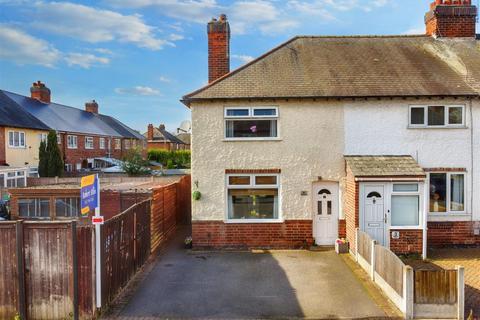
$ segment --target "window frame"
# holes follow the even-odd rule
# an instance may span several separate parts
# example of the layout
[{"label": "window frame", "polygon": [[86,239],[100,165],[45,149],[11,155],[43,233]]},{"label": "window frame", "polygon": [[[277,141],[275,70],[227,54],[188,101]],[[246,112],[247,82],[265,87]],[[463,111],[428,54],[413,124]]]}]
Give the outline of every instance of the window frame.
[{"label": "window frame", "polygon": [[[14,149],[26,149],[27,145],[26,140],[26,135],[25,131],[11,130],[9,130],[8,133],[8,147]],[[15,133],[19,134],[18,135],[18,146],[15,145]],[[13,136],[13,144],[11,144],[10,135],[12,134]],[[22,140],[21,138],[23,135],[23,145],[21,144]]]},{"label": "window frame", "polygon": [[[78,149],[78,136],[76,135],[67,135],[67,149]],[[74,141],[76,143],[72,144],[74,143],[70,143]],[[72,140],[72,141],[69,140],[73,139]]]},{"label": "window frame", "polygon": [[121,150],[122,146],[121,139],[119,138],[114,138],[114,150]]},{"label": "window frame", "polygon": [[[32,197],[30,198],[26,197],[22,197],[17,200],[18,213],[18,217],[23,220],[51,220],[51,203],[50,198],[46,197],[40,197]],[[33,200],[34,202],[35,217],[30,215],[30,210],[28,211],[29,215],[25,216],[20,214],[20,202],[26,200],[30,201]],[[45,217],[36,215],[38,213],[41,213],[41,203],[43,201],[48,203],[48,216]],[[39,212],[37,212],[37,209],[40,210]]]},{"label": "window frame", "polygon": [[[432,171],[427,173],[428,189],[428,214],[434,216],[451,216],[449,217],[463,215],[467,214],[467,205],[468,203],[467,198],[468,193],[467,186],[468,188],[467,179],[467,172],[463,171]],[[440,174],[446,174],[446,207],[448,209],[444,212],[434,212],[430,211],[430,174]],[[464,211],[455,211],[451,210],[451,175],[463,175],[464,179],[463,178],[464,202]]]},{"label": "window frame", "polygon": [[[236,106],[224,107],[224,129],[223,136],[225,141],[251,141],[280,140],[279,115],[279,106],[266,106],[256,106],[252,107],[246,106]],[[227,122],[234,120],[242,121],[255,120],[253,119],[266,120],[276,120],[276,136],[272,137],[227,137]],[[275,109],[275,115],[262,115],[258,116],[254,115],[254,111],[261,109]],[[231,116],[227,115],[229,110],[248,110],[248,116]]]},{"label": "window frame", "polygon": [[[465,105],[444,105],[438,104],[440,105],[431,104],[433,105],[409,105],[408,114],[408,128],[428,128],[432,129],[439,128],[466,128],[466,109]],[[443,107],[445,112],[444,115],[444,125],[428,125],[428,108],[434,106]],[[462,108],[462,124],[450,124],[449,121],[450,108]],[[412,108],[422,108],[424,112],[424,124],[412,124]]]},{"label": "window frame", "polygon": [[[69,220],[79,218],[81,217],[81,212],[80,197],[77,197],[68,196],[64,197],[54,197],[53,202],[55,210],[55,218],[61,220],[61,219],[65,219]],[[69,215],[61,216],[63,215],[58,215],[57,201],[62,201],[67,199],[66,203],[68,201],[70,209],[71,209],[72,205],[72,201],[76,201],[77,207],[77,211],[78,209],[77,215]]]},{"label": "window frame", "polygon": [[[281,185],[280,178],[280,174],[269,173],[255,174],[245,174],[240,173],[236,174],[225,174],[225,215],[224,222],[227,223],[280,223],[284,222],[283,218],[282,209]],[[246,189],[277,189],[278,197],[278,202],[277,207],[278,213],[278,217],[273,219],[235,219],[229,218],[229,195],[228,191],[231,189],[233,190]],[[255,176],[276,176],[276,184],[268,185],[259,184],[255,184]],[[229,177],[245,177],[249,176],[251,182],[247,185],[233,185],[229,184]]]},{"label": "window frame", "polygon": [[[94,138],[91,136],[85,136],[85,149],[89,150],[93,150],[94,148]],[[90,142],[91,140],[91,144],[90,146]]]},{"label": "window frame", "polygon": [[106,145],[105,140],[105,138],[104,137],[100,137],[99,140],[99,149],[104,150]]},{"label": "window frame", "polygon": [[[424,183],[420,182],[395,181],[391,183],[391,187],[389,199],[390,214],[389,217],[389,229],[398,230],[407,230],[412,229],[417,230],[423,228],[424,222],[424,210],[425,212],[424,203],[425,200],[422,196],[424,188]],[[418,225],[398,226],[392,224],[393,220],[393,215],[392,200],[393,196],[417,196],[419,200],[418,221]],[[410,185],[417,184],[417,191],[394,191],[394,185],[401,185],[400,184],[406,185]]]}]

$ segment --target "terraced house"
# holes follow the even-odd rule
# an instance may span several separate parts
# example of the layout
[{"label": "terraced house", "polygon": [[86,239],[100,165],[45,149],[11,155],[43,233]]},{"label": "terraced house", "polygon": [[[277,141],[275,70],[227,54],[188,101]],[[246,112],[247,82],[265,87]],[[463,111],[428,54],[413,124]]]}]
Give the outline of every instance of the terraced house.
[{"label": "terraced house", "polygon": [[446,1],[436,0],[425,15],[426,34],[414,36],[297,36],[234,71],[229,71],[230,26],[225,15],[208,23],[209,59],[209,84],[183,97],[183,102],[192,110],[192,183],[203,196],[192,207],[193,244],[198,247],[259,247],[294,248],[312,244],[332,245],[337,237],[347,237],[351,247],[355,246],[355,228],[362,230],[397,253],[417,253],[425,255],[427,246],[480,244],[480,42],[476,30],[477,8],[468,0]]},{"label": "terraced house", "polygon": [[34,83],[30,89],[31,93],[30,97],[6,91],[0,89],[0,165],[21,166],[19,167],[29,166],[34,172],[38,164],[38,153],[40,142],[45,139],[49,130],[56,130],[59,147],[64,157],[65,169],[68,173],[94,167],[95,158],[112,158],[121,159],[129,149],[138,146],[145,148],[145,141],[144,137],[115,118],[99,113],[99,105],[94,100],[86,103],[84,110],[51,102],[51,90],[39,81]]}]

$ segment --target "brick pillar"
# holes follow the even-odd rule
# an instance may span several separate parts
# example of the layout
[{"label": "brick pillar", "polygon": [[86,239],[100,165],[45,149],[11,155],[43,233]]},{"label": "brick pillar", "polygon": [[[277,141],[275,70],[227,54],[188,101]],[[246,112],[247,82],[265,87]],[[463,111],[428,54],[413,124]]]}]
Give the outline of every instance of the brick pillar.
[{"label": "brick pillar", "polygon": [[230,72],[230,27],[226,15],[222,14],[219,19],[213,19],[207,24],[208,42],[208,65],[209,83],[210,83]]},{"label": "brick pillar", "polygon": [[437,0],[430,4],[430,11],[425,14],[426,34],[429,35],[439,37],[467,37],[474,38],[476,35],[476,24],[477,10],[476,6],[472,5],[471,0]]}]

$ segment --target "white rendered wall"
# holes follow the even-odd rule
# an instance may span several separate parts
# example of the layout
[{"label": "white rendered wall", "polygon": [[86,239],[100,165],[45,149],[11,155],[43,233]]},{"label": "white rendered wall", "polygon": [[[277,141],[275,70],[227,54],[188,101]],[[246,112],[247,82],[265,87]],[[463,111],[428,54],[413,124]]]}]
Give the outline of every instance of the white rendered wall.
[{"label": "white rendered wall", "polygon": [[[284,220],[293,219],[312,219],[312,183],[320,176],[325,180],[340,181],[344,175],[344,164],[343,155],[344,147],[343,108],[339,102],[283,102],[277,103],[195,104],[192,107],[192,186],[197,180],[202,194],[201,200],[192,202],[192,220],[226,220],[226,210],[225,169],[281,169],[280,182],[281,215]],[[279,106],[279,116],[278,125],[280,141],[256,141],[238,142],[224,141],[224,107],[245,106],[266,106]],[[308,191],[308,196],[302,196],[301,191]]]}]

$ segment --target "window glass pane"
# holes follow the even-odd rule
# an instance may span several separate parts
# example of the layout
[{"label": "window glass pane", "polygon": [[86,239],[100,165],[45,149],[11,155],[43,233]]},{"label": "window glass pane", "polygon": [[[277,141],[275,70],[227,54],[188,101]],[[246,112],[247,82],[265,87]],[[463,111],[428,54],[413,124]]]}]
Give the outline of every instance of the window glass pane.
[{"label": "window glass pane", "polygon": [[18,202],[19,217],[29,217],[30,215],[30,210],[32,213],[32,217],[34,213],[34,199],[19,199]]},{"label": "window glass pane", "polygon": [[463,108],[461,107],[449,107],[449,124],[462,124],[463,122],[463,118],[462,120],[463,114]]},{"label": "window glass pane", "polygon": [[425,123],[425,115],[424,108],[422,107],[412,107],[411,110],[411,124],[414,125],[424,125]]},{"label": "window glass pane", "polygon": [[277,177],[275,176],[256,176],[255,179],[255,184],[258,185],[276,185],[277,183]]},{"label": "window glass pane", "polygon": [[9,132],[9,144],[10,146],[14,146],[14,134],[13,132]]},{"label": "window glass pane", "polygon": [[79,199],[77,198],[58,198],[55,200],[56,210],[56,216],[61,217],[75,217],[79,216]]},{"label": "window glass pane", "polygon": [[229,219],[274,219],[278,218],[278,189],[247,189],[245,190],[229,190]]},{"label": "window glass pane", "polygon": [[431,126],[438,125],[444,125],[445,123],[445,107],[443,106],[429,106],[428,109],[428,125],[433,125]]},{"label": "window glass pane", "polygon": [[450,209],[453,211],[463,211],[465,210],[464,191],[464,177],[466,177],[462,174],[451,174],[451,192]]},{"label": "window glass pane", "polygon": [[254,109],[253,111],[253,115],[256,116],[276,116],[276,111],[278,111],[274,108],[266,108],[264,109]]},{"label": "window glass pane", "polygon": [[40,217],[49,217],[49,200],[47,199],[39,199],[39,212],[37,212],[37,215]]},{"label": "window glass pane", "polygon": [[20,145],[18,146],[24,147],[25,145],[25,135],[22,131],[22,133],[20,133]]},{"label": "window glass pane", "polygon": [[332,214],[332,201],[327,201],[327,214],[330,215]]},{"label": "window glass pane", "polygon": [[267,137],[277,137],[277,120],[228,120],[226,130],[226,138],[244,138]]},{"label": "window glass pane", "polygon": [[25,187],[25,179],[23,178],[17,178],[17,187]]},{"label": "window glass pane", "polygon": [[0,188],[5,187],[5,179],[3,174],[0,174]]},{"label": "window glass pane", "polygon": [[229,109],[226,111],[226,115],[229,116],[249,116],[249,109]]},{"label": "window glass pane", "polygon": [[415,226],[419,225],[419,196],[404,196],[392,195],[392,226]]},{"label": "window glass pane", "polygon": [[317,204],[318,208],[317,209],[317,213],[318,215],[322,215],[323,213],[323,205],[322,201],[318,201]]},{"label": "window glass pane", "polygon": [[430,212],[447,212],[446,201],[446,187],[447,189],[446,179],[447,175],[444,173],[430,173]]},{"label": "window glass pane", "polygon": [[232,185],[249,185],[250,183],[250,176],[230,176],[229,179],[229,184]]},{"label": "window glass pane", "polygon": [[417,192],[418,190],[418,184],[394,184],[393,187],[393,191],[396,192]]}]

